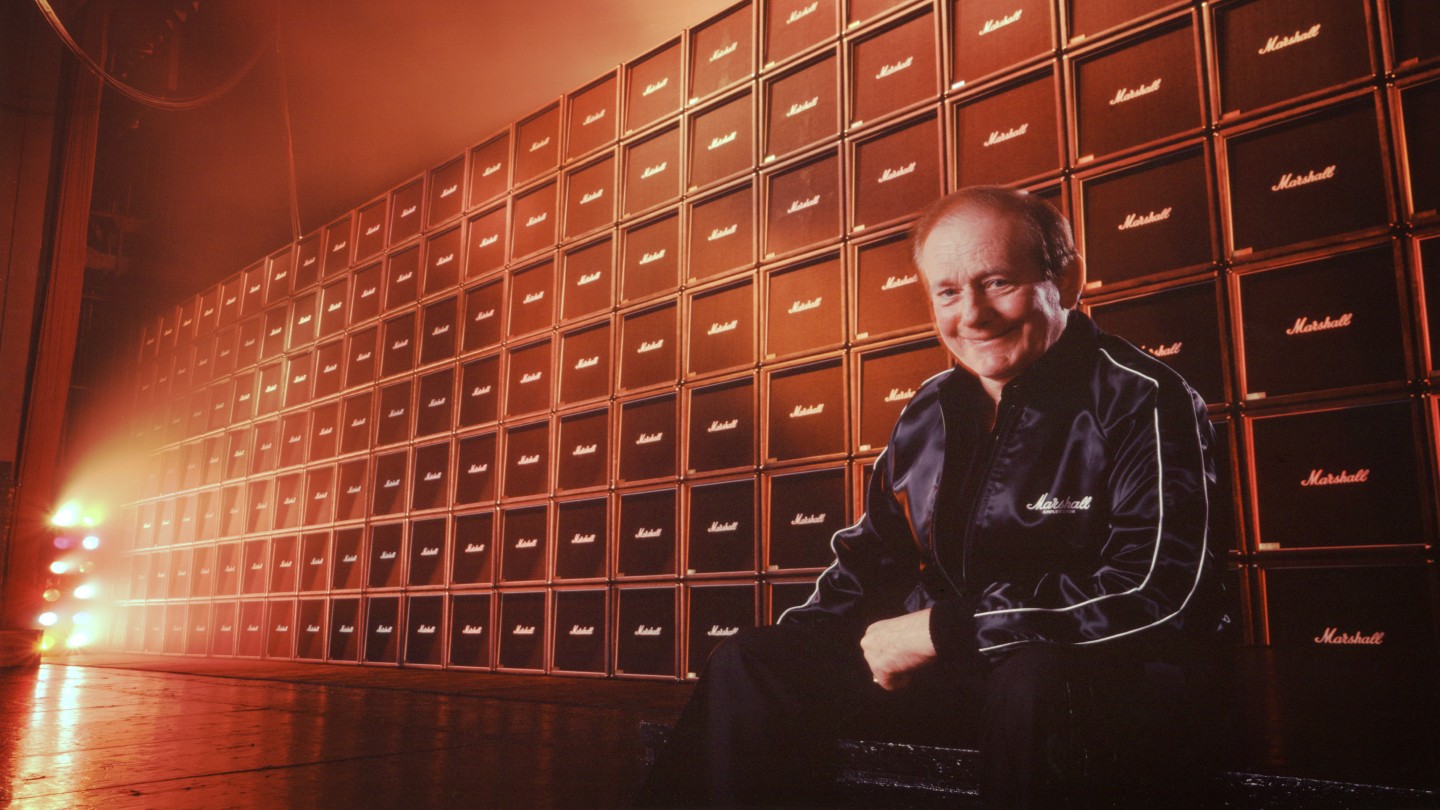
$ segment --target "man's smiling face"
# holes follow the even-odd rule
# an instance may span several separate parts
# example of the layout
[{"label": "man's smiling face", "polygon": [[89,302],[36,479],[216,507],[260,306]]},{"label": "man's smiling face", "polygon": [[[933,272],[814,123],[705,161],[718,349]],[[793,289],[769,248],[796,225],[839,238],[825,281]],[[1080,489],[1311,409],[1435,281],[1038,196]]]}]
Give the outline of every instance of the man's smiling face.
[{"label": "man's smiling face", "polygon": [[1023,372],[1056,342],[1066,326],[1067,312],[1056,280],[1047,279],[1031,244],[1031,236],[1022,222],[981,209],[956,212],[935,226],[921,249],[918,264],[926,285],[937,330],[944,344],[961,365],[979,377],[987,392],[997,400],[1003,385]]}]

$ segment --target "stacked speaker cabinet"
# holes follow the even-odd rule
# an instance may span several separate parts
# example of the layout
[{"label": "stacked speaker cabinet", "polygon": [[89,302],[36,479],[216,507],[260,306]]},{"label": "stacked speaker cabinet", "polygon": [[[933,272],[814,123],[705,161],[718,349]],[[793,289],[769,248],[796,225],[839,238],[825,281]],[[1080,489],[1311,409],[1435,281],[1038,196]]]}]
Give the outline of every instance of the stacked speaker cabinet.
[{"label": "stacked speaker cabinet", "polygon": [[546,590],[507,590],[499,594],[498,668],[504,671],[532,672],[539,673],[545,671],[546,641],[550,627],[547,608],[548,596]]},{"label": "stacked speaker cabinet", "polygon": [[951,188],[988,184],[1021,184],[1058,174],[1064,163],[1061,112],[1059,66],[1048,62],[1034,70],[996,83],[980,86],[948,102],[952,147],[956,156],[951,166]]},{"label": "stacked speaker cabinet", "polygon": [[699,190],[753,171],[755,164],[755,102],[753,89],[748,82],[743,88],[711,103],[687,116],[688,149],[686,155],[687,193],[693,193]]},{"label": "stacked speaker cabinet", "polygon": [[1427,609],[1434,581],[1422,565],[1388,565],[1376,562],[1360,566],[1301,566],[1279,565],[1264,568],[1261,588],[1267,609],[1264,626],[1266,643],[1279,647],[1329,647],[1367,649],[1386,647],[1414,650],[1433,649],[1434,642],[1430,632],[1431,616]]},{"label": "stacked speaker cabinet", "polygon": [[1081,306],[1100,324],[1181,373],[1208,405],[1216,476],[1208,540],[1229,565],[1234,607],[1250,641],[1279,645],[1435,647],[1436,470],[1440,463],[1440,168],[1425,136],[1440,125],[1440,53],[1432,9],[1420,0],[1010,0],[745,0],[542,105],[428,171],[380,193],[155,317],[138,334],[131,382],[138,495],[123,507],[114,644],[140,652],[665,679],[692,677],[718,642],[805,601],[832,555],[831,536],[856,518],[894,420],[927,379],[950,367],[906,235],[918,212],[943,192],[978,183],[1011,184],[1052,202],[1072,219],[1087,271]]},{"label": "stacked speaker cabinet", "polygon": [[696,678],[709,656],[720,643],[738,633],[740,629],[758,624],[757,589],[754,583],[742,582],[731,584],[699,584],[688,586],[684,594],[687,617],[682,671],[687,680]]},{"label": "stacked speaker cabinet", "polygon": [[464,205],[465,197],[461,190],[466,174],[466,157],[461,155],[431,170],[426,177],[426,190],[425,221],[427,229],[442,225],[459,215]]},{"label": "stacked speaker cabinet", "polygon": [[1398,139],[1397,152],[1404,162],[1407,183],[1403,184],[1405,210],[1411,219],[1426,222],[1435,222],[1437,207],[1440,203],[1440,167],[1435,158],[1423,148],[1423,133],[1440,118],[1440,76],[1430,73],[1406,81],[1398,91],[1398,102],[1393,92],[1391,98],[1391,109],[1399,113],[1400,123],[1396,126]]},{"label": "stacked speaker cabinet", "polygon": [[610,521],[610,499],[601,493],[591,497],[561,500],[556,503],[556,522],[553,579],[558,582],[603,582],[609,577]]},{"label": "stacked speaker cabinet", "polygon": [[672,679],[676,677],[679,651],[678,589],[671,585],[618,587],[614,594],[617,601],[613,651],[613,670],[615,674],[634,677]]},{"label": "stacked speaker cabinet", "polygon": [[606,653],[609,630],[608,590],[604,588],[560,589],[555,590],[552,604],[554,635],[551,656],[551,671],[560,674],[583,675],[608,675],[608,665]]},{"label": "stacked speaker cabinet", "polygon": [[492,592],[460,591],[449,595],[447,650],[446,662],[449,667],[459,669],[487,669],[492,666],[494,626],[492,615],[494,599]]}]

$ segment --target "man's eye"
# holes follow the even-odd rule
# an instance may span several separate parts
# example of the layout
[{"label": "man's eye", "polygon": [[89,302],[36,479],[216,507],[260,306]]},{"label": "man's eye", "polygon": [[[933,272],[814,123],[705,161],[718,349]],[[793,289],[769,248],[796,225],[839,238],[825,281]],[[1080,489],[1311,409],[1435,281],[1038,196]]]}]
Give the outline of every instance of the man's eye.
[{"label": "man's eye", "polygon": [[948,300],[958,296],[959,294],[959,290],[954,288],[943,288],[935,292],[936,297],[943,300]]},{"label": "man's eye", "polygon": [[984,284],[984,288],[990,291],[1007,289],[1014,285],[1009,279],[997,278],[987,280]]}]

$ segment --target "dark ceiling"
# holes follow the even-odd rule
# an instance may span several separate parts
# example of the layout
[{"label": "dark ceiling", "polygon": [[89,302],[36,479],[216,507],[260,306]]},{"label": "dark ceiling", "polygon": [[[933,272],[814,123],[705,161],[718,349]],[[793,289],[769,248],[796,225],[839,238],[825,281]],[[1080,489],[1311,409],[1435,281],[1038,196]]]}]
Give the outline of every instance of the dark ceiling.
[{"label": "dark ceiling", "polygon": [[299,219],[303,234],[456,155],[503,127],[718,12],[734,0],[320,0],[274,5],[277,0],[150,0],[111,4],[110,49],[115,68],[148,92],[170,96],[196,95],[235,74],[279,21],[280,60],[272,44],[242,83],[221,99],[198,109],[181,112],[150,110],[107,89],[97,169],[95,208],[124,214],[140,231],[130,243],[129,271],[155,304],[173,303],[232,274],[291,240],[288,155],[281,86],[288,87]]}]

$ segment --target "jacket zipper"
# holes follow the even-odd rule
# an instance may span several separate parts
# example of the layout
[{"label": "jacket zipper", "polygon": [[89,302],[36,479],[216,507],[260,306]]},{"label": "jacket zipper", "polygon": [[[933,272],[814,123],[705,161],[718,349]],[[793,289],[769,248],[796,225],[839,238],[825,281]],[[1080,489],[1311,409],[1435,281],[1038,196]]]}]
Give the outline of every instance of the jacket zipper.
[{"label": "jacket zipper", "polygon": [[[988,471],[992,468],[1000,446],[1000,437],[1008,427],[1009,417],[1013,409],[1003,399],[999,405],[994,428],[986,437],[987,446],[984,466],[967,470],[967,480],[971,477],[969,473],[986,473],[985,477],[975,482],[965,481],[974,490],[970,495],[970,503],[966,514],[967,520],[961,540],[961,584],[968,589],[970,560],[972,537],[976,521],[975,514],[988,480]],[[937,565],[957,594],[968,595],[968,591],[957,588],[953,579],[946,570],[933,536],[934,521],[932,518],[932,547],[935,551],[935,557]]]}]

